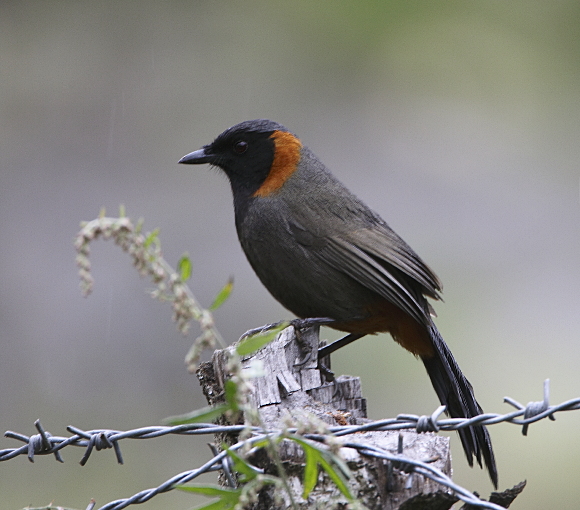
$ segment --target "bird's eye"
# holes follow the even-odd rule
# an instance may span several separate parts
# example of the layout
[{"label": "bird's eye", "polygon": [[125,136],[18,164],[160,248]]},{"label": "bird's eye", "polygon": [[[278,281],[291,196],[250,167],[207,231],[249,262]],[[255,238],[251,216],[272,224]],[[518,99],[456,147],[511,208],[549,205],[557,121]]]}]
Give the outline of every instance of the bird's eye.
[{"label": "bird's eye", "polygon": [[248,148],[248,144],[246,141],[242,140],[237,140],[233,145],[233,150],[238,154],[242,154],[246,152]]}]

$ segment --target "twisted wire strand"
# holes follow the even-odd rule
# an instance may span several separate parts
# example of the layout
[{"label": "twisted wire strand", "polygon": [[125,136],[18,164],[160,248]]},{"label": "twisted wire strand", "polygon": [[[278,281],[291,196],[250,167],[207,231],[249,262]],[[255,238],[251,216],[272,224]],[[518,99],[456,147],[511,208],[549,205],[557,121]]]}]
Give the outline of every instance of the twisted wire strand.
[{"label": "twisted wire strand", "polygon": [[[94,450],[113,449],[119,463],[123,463],[119,443],[122,439],[151,439],[171,434],[182,435],[233,434],[250,430],[253,436],[232,446],[233,451],[249,446],[266,438],[280,435],[282,431],[237,425],[224,426],[207,423],[201,423],[173,426],[149,426],[126,431],[99,429],[87,431],[71,426],[66,427],[72,435],[68,437],[53,436],[44,429],[39,420],[34,423],[38,433],[30,436],[10,431],[5,432],[5,436],[26,443],[21,447],[0,450],[0,461],[6,461],[25,454],[32,463],[37,455],[54,455],[57,461],[64,462],[59,451],[68,446],[86,448],[81,464],[85,464]],[[500,423],[510,423],[522,427],[522,433],[526,436],[529,425],[546,418],[553,420],[556,413],[580,409],[580,398],[572,399],[553,406],[549,406],[549,380],[544,383],[544,399],[539,402],[530,402],[525,406],[510,397],[505,397],[504,401],[517,409],[505,414],[486,413],[469,419],[457,418],[438,419],[445,409],[442,405],[429,416],[402,414],[395,418],[379,420],[361,425],[337,426],[328,428],[330,435],[341,437],[359,432],[415,429],[419,432],[452,431],[475,425],[494,425]],[[394,454],[378,447],[352,442],[346,442],[341,446],[355,449],[362,455],[384,459],[405,471],[420,474],[454,491],[458,498],[471,505],[497,510],[503,507],[480,499],[468,490],[456,484],[446,475],[428,463],[406,457],[400,453]],[[134,504],[142,503],[161,493],[172,490],[176,485],[186,483],[207,472],[227,469],[227,451],[218,452],[215,456],[200,467],[177,474],[157,487],[142,491],[128,498],[116,500],[104,505],[98,510],[120,510]],[[326,436],[319,434],[304,434],[305,438],[324,443]],[[297,428],[288,428],[286,432],[292,434],[297,432]],[[94,508],[94,501],[87,508]]]}]

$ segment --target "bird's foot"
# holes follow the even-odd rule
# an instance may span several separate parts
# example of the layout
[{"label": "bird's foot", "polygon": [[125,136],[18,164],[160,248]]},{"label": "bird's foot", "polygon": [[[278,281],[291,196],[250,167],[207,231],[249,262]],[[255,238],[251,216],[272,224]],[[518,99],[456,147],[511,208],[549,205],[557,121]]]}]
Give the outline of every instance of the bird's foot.
[{"label": "bird's foot", "polygon": [[301,367],[312,361],[319,345],[319,327],[334,322],[334,320],[329,318],[308,318],[304,319],[295,319],[290,322],[294,329],[297,343],[304,354],[301,358],[294,363],[294,366]]},{"label": "bird's foot", "polygon": [[261,334],[265,333],[280,326],[285,323],[288,323],[288,321],[277,321],[279,322],[269,324],[256,328],[251,329],[247,331],[241,335],[240,340],[254,335]]},{"label": "bird's foot", "polygon": [[310,327],[327,325],[331,324],[335,322],[335,320],[327,317],[319,317],[315,318],[299,318],[291,320],[290,323],[296,330],[304,330]]},{"label": "bird's foot", "polygon": [[293,326],[297,333],[310,327],[318,325],[327,325],[335,321],[334,319],[328,318],[308,318],[304,319],[295,319],[288,321],[280,321],[262,326],[260,327],[251,329],[245,332],[240,338],[241,339],[258,334],[265,333],[282,325],[287,324]]}]

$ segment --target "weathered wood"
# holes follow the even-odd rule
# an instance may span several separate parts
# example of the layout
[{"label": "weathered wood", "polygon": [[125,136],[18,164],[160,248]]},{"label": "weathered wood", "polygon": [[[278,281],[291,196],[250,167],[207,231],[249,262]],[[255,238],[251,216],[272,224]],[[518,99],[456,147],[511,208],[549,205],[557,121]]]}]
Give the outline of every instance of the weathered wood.
[{"label": "weathered wood", "polygon": [[[362,396],[359,377],[340,376],[333,382],[326,381],[325,374],[318,368],[317,351],[319,346],[318,327],[313,327],[295,334],[294,327],[288,327],[280,333],[276,339],[258,352],[242,360],[242,370],[250,370],[257,363],[263,364],[264,376],[252,379],[253,391],[250,398],[253,407],[258,410],[263,426],[272,429],[284,428],[290,420],[296,426],[305,426],[318,420],[330,425],[362,424],[367,422],[366,401]],[[351,490],[367,509],[399,510],[407,500],[411,509],[413,497],[429,495],[420,508],[428,510],[449,508],[457,499],[443,491],[441,486],[420,475],[402,472],[387,462],[360,455],[355,449],[343,447],[339,451],[353,473],[349,483]],[[397,453],[402,436],[403,456],[419,460],[435,459],[431,464],[447,474],[451,473],[451,464],[448,438],[431,434],[418,434],[412,431],[398,432],[388,431],[358,433],[339,439],[342,443],[355,442],[383,448],[392,453]],[[303,452],[294,442],[285,441],[280,452],[280,457],[287,471],[294,496],[299,508],[345,508],[346,501],[329,478],[321,473],[318,484],[306,502],[300,497],[303,461]],[[223,398],[223,386],[228,377],[226,368],[228,356],[226,350],[215,352],[211,362],[203,364],[197,372],[204,392],[210,404],[219,403]],[[254,509],[275,510],[290,507],[289,497],[282,495],[282,503],[276,503],[270,489],[264,489]],[[262,454],[251,460],[268,472],[277,473],[272,461]],[[238,438],[220,436],[216,442],[234,443]]]}]

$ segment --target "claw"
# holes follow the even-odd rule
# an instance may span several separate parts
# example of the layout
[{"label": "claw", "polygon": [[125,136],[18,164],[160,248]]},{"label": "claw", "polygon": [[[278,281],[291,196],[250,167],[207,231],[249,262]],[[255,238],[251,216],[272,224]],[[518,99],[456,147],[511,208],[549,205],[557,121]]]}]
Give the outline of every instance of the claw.
[{"label": "claw", "polygon": [[308,328],[314,326],[320,326],[327,325],[331,324],[335,322],[335,320],[327,317],[320,317],[316,318],[307,318],[303,319],[301,318],[293,319],[290,323],[295,329],[300,330]]},{"label": "claw", "polygon": [[269,324],[256,328],[251,329],[247,331],[243,334],[241,335],[240,340],[250,336],[263,333],[275,328],[279,326],[286,321],[277,321],[279,322]]},{"label": "claw", "polygon": [[335,380],[334,373],[331,369],[326,366],[319,360],[318,366],[317,367],[325,381],[328,382],[332,382]]}]

